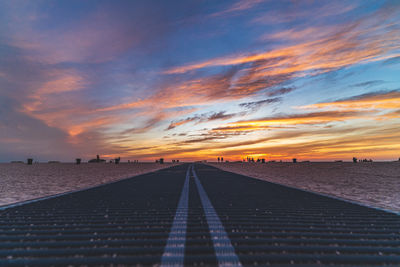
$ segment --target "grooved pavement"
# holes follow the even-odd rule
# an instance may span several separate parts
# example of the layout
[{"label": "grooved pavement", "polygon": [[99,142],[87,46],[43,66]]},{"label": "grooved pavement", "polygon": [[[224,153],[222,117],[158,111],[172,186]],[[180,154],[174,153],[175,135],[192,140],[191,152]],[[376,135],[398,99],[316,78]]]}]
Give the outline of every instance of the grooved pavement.
[{"label": "grooved pavement", "polygon": [[[166,263],[171,266],[180,265],[239,265],[309,266],[334,265],[343,266],[400,265],[400,216],[382,211],[286,187],[223,171],[206,165],[196,164],[188,177],[188,195],[187,216],[178,217],[188,222],[174,224],[188,171],[189,163],[87,190],[6,209],[0,211],[0,266],[83,266],[99,265],[104,266],[160,265],[168,243],[168,255],[172,255]],[[206,213],[213,209],[219,218],[207,219]],[[169,239],[172,226],[176,225],[176,238]],[[202,194],[194,178],[196,174],[203,189]],[[181,250],[182,237],[184,241],[184,253],[174,253]],[[212,207],[204,207],[204,196]],[[232,261],[235,256],[238,261]]]}]

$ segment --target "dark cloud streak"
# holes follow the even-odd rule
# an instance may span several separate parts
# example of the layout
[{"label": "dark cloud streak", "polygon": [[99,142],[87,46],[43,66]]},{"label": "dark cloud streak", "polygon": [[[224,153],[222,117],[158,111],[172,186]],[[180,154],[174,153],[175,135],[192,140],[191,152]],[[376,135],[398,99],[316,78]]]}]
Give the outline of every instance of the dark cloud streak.
[{"label": "dark cloud streak", "polygon": [[279,103],[282,99],[278,97],[279,98],[272,98],[258,101],[252,102],[248,102],[239,104],[239,106],[255,110],[256,109],[257,109],[264,105],[276,103]]},{"label": "dark cloud streak", "polygon": [[170,124],[166,130],[170,130],[175,128],[178,126],[189,123],[190,122],[195,122],[200,123],[213,121],[218,120],[226,120],[238,115],[239,114],[227,114],[226,111],[219,111],[221,112],[217,112],[209,114],[205,114],[197,115],[183,119],[178,121],[172,122]]}]

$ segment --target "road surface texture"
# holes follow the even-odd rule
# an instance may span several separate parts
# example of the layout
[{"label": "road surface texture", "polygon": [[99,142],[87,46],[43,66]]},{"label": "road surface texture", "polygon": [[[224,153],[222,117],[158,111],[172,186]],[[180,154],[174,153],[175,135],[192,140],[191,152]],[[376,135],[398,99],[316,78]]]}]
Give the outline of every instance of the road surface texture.
[{"label": "road surface texture", "polygon": [[94,188],[15,206],[3,207],[0,211],[0,266],[131,266],[141,265],[174,266],[210,265],[215,266],[245,266],[262,265],[285,266],[400,266],[400,215],[361,206],[347,202],[227,172],[203,164],[184,164],[166,169]]}]

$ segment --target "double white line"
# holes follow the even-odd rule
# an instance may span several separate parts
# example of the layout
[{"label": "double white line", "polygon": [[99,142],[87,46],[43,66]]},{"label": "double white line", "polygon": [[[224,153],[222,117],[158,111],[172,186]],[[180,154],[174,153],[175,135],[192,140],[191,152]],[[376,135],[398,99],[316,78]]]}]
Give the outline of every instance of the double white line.
[{"label": "double white line", "polygon": [[204,210],[218,263],[219,266],[242,266],[235,252],[231,242],[215,210],[194,170],[194,166],[190,165],[186,173],[186,177],[171,230],[161,261],[161,266],[184,266],[184,259],[186,235],[189,197],[189,187],[190,171],[191,169],[199,193],[202,205]]}]

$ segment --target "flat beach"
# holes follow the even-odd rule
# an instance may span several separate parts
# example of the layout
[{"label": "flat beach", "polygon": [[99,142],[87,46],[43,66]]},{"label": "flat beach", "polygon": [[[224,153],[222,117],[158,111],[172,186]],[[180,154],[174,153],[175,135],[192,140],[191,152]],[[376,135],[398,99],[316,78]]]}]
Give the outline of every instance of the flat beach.
[{"label": "flat beach", "polygon": [[350,200],[370,206],[400,212],[400,162],[364,162],[360,163],[340,162],[301,162],[297,163],[281,162],[270,162],[265,164],[259,163],[208,163],[211,165],[227,171],[233,172],[263,180],[320,193],[338,197],[344,199]]},{"label": "flat beach", "polygon": [[70,163],[38,163],[31,165],[16,163],[5,163],[0,165],[0,206],[18,202],[62,193],[90,187],[146,173],[173,166],[171,163],[160,164],[154,163],[122,163],[118,164],[100,163],[85,163],[78,165]]}]

